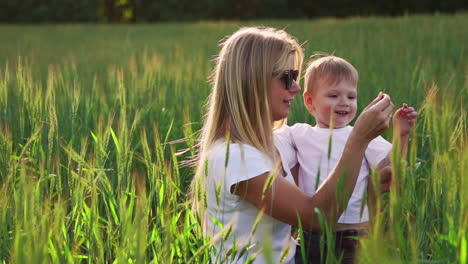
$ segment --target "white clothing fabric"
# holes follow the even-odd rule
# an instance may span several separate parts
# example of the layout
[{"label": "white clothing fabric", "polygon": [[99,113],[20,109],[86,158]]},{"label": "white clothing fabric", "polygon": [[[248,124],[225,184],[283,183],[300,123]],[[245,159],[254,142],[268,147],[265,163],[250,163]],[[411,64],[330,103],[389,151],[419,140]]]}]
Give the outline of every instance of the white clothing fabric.
[{"label": "white clothing fabric", "polygon": [[[244,181],[273,170],[274,165],[271,159],[255,148],[246,144],[226,144],[224,140],[219,140],[213,144],[208,154],[207,173],[207,227],[206,234],[212,237],[219,235],[221,230],[227,231],[232,226],[232,230],[227,240],[217,239],[216,246],[219,257],[212,256],[213,263],[218,263],[226,257],[228,251],[235,247],[239,252],[234,256],[228,256],[228,263],[243,263],[252,256],[256,256],[255,264],[267,263],[268,257],[265,252],[271,252],[273,263],[279,263],[282,258],[285,262],[294,264],[295,242],[291,237],[291,226],[265,214],[257,221],[260,212],[256,207],[230,191],[231,187],[237,183]],[[283,167],[287,173],[286,179],[294,183],[293,178],[287,166],[283,163]],[[239,257],[240,253],[246,246],[249,250]],[[255,222],[259,221],[255,230],[252,235]]]},{"label": "white clothing fabric", "polygon": [[[341,157],[346,143],[353,127],[347,126],[343,128],[335,129],[313,127],[307,124],[296,124],[291,127],[284,129],[281,134],[289,134],[292,147],[297,149],[297,160],[300,164],[299,175],[299,187],[306,193],[312,196],[321,185],[336,166]],[[346,209],[340,217],[337,222],[351,224],[365,222],[369,220],[369,216],[367,204],[363,197],[367,186],[367,182],[369,174],[369,164],[371,168],[376,168],[379,163],[387,156],[393,145],[380,136],[370,142],[365,152],[365,157],[362,162],[361,169],[353,192]],[[293,164],[296,161],[289,161]]]},{"label": "white clothing fabric", "polygon": [[288,167],[289,170],[294,167],[298,163],[297,158],[296,150],[293,144],[290,134],[291,127],[287,126],[288,125],[283,125],[282,127],[274,131],[275,146],[280,153],[283,165]]}]

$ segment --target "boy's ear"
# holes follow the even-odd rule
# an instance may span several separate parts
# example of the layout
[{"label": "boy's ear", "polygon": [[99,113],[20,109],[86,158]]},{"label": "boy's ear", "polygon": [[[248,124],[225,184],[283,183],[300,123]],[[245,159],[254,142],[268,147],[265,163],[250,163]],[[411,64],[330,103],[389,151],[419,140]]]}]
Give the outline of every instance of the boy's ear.
[{"label": "boy's ear", "polygon": [[310,113],[313,113],[314,106],[313,105],[313,98],[311,93],[309,92],[305,92],[303,95],[304,103],[306,107]]}]

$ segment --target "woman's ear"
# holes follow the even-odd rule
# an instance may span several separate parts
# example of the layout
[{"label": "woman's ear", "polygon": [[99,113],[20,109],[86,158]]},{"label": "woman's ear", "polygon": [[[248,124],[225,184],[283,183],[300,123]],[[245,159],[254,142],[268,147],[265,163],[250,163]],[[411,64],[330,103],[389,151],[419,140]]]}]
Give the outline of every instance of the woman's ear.
[{"label": "woman's ear", "polygon": [[305,106],[311,114],[312,113],[314,112],[313,99],[312,94],[309,92],[305,92],[303,95],[304,102]]}]

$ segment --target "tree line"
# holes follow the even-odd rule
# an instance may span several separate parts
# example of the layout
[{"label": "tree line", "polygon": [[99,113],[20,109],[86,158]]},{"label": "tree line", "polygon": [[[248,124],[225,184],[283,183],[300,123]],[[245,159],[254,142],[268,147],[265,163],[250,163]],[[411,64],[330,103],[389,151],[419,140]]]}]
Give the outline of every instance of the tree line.
[{"label": "tree line", "polygon": [[288,19],[301,18],[313,18],[331,16],[336,17],[378,15],[386,15],[390,16],[406,14],[423,13],[433,13],[437,12],[450,13],[468,9],[468,1],[462,0],[362,0],[358,1],[350,0],[328,0],[324,1],[310,0],[202,0],[195,1],[190,0],[0,0],[0,23],[53,23],[62,22],[97,23],[137,23],[171,21],[229,20],[280,18]]}]

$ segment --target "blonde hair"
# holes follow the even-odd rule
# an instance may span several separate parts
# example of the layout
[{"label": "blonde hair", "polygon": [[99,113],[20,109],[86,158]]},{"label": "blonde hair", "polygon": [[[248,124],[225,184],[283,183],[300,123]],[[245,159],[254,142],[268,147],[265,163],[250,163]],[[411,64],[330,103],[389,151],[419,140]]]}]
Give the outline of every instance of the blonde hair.
[{"label": "blonde hair", "polygon": [[[320,85],[324,84],[329,86],[336,85],[344,80],[349,81],[352,85],[357,85],[358,79],[358,73],[352,64],[341,58],[332,55],[319,58],[310,62],[306,70],[305,77],[305,86],[304,93],[312,93],[317,90]],[[321,56],[317,54],[311,57]]]},{"label": "blonde hair", "polygon": [[196,212],[203,214],[206,207],[205,178],[206,160],[212,144],[220,138],[235,143],[249,144],[265,154],[275,161],[275,151],[273,141],[273,123],[269,104],[270,90],[274,73],[284,71],[290,56],[295,56],[295,67],[300,70],[303,58],[302,49],[296,40],[284,31],[272,28],[256,27],[246,27],[240,29],[228,38],[220,45],[222,48],[216,60],[216,66],[212,78],[213,86],[207,102],[207,112],[201,132],[198,152],[196,173],[192,181],[191,190],[192,205]]}]

